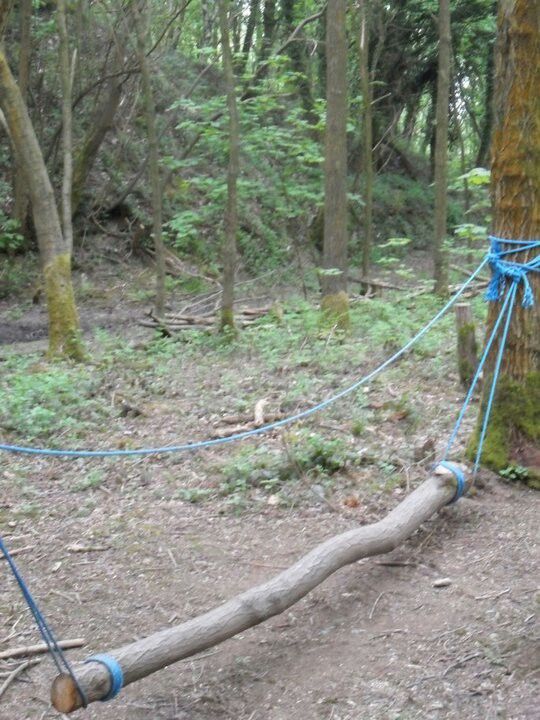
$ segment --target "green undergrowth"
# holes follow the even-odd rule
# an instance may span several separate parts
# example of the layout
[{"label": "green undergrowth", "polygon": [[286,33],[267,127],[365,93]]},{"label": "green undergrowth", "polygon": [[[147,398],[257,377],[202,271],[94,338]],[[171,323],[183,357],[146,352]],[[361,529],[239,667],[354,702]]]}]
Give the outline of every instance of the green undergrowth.
[{"label": "green undergrowth", "polygon": [[[184,332],[173,338],[156,337],[135,345],[99,330],[91,344],[91,362],[84,365],[67,362],[47,363],[40,357],[4,353],[0,383],[0,431],[10,442],[21,444],[40,442],[55,447],[64,446],[76,440],[98,447],[106,446],[109,434],[123,429],[126,416],[134,424],[129,408],[157,400],[169,401],[166,411],[172,415],[176,412],[173,396],[194,399],[188,412],[197,418],[212,413],[218,395],[234,411],[252,410],[254,402],[265,396],[271,396],[283,412],[294,412],[324,399],[355,381],[405,344],[438,310],[440,303],[427,294],[402,303],[399,296],[359,301],[350,308],[350,332],[345,333],[336,328],[321,328],[319,310],[307,302],[296,299],[285,304],[279,318],[268,314],[234,337],[225,339],[216,332]],[[424,360],[437,374],[447,361],[454,364],[455,333],[453,318],[450,314],[409,352]],[[366,421],[362,411],[363,394],[358,393],[341,402],[348,402],[347,411],[358,434]],[[389,371],[393,382],[399,383],[400,362]],[[198,434],[197,421],[189,425],[194,428],[192,435]],[[414,410],[404,413],[414,418]]]}]

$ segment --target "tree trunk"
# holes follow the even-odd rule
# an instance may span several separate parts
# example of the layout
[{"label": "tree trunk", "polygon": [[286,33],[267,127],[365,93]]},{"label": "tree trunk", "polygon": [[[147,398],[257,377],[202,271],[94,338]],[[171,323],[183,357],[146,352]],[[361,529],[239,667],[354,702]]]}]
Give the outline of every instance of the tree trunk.
[{"label": "tree trunk", "polygon": [[63,237],[52,186],[49,179],[37,139],[25,104],[9,67],[2,47],[0,51],[0,106],[5,116],[11,139],[25,176],[31,203],[34,223],[38,241],[44,279],[49,321],[49,355],[53,357],[61,356],[82,359],[84,354],[80,334],[79,320],[75,302],[71,278],[71,255]]},{"label": "tree trunk", "polygon": [[[32,0],[21,0],[19,14],[20,40],[18,66],[18,84],[22,99],[26,104],[28,93],[32,44],[31,32],[32,10]],[[13,212],[14,218],[18,221],[19,231],[25,238],[29,238],[31,233],[29,225],[29,201],[27,189],[19,158],[15,155],[14,207]]]},{"label": "tree trunk", "polygon": [[62,134],[63,156],[63,174],[61,195],[63,235],[67,249],[71,254],[73,246],[73,234],[71,200],[73,169],[72,142],[72,92],[74,71],[75,55],[73,57],[73,67],[71,67],[66,14],[66,0],[57,0],[57,24],[59,40],[60,70],[62,89]]},{"label": "tree trunk", "polygon": [[[311,86],[307,72],[307,66],[302,34],[298,33],[296,39],[288,45],[287,51],[290,59],[293,72],[296,73],[296,85],[302,105],[305,120],[311,125],[316,125],[318,122],[318,116],[315,110]],[[291,35],[296,26],[294,15],[295,0],[282,0],[282,12],[286,31],[286,35]]]},{"label": "tree trunk", "polygon": [[[523,240],[540,239],[540,0],[501,0],[499,7],[495,68],[495,89],[492,174],[493,234],[498,237]],[[530,272],[529,279],[535,298],[535,305],[531,308],[522,308],[523,283],[519,283],[517,296],[490,422],[483,447],[482,463],[496,471],[513,464],[518,464],[529,468],[529,477],[540,486],[540,273]],[[500,303],[493,303],[489,309],[487,333],[490,333],[500,310]],[[515,263],[528,262],[540,253],[537,249],[515,255]],[[493,365],[487,370],[486,389],[491,385],[489,375]],[[474,450],[477,443],[477,434],[472,440],[470,451]],[[485,396],[479,419],[481,424],[486,402]]]},{"label": "tree trunk", "polygon": [[327,108],[325,150],[325,195],[324,218],[323,267],[321,274],[322,296],[321,309],[326,319],[345,329],[349,326],[349,304],[347,292],[347,174],[346,139],[347,105],[347,83],[346,0],[336,0],[327,9],[327,33],[326,38],[327,60]]},{"label": "tree trunk", "polygon": [[76,153],[74,161],[72,197],[72,214],[76,214],[79,208],[88,176],[92,168],[101,145],[108,132],[113,126],[114,118],[118,109],[122,95],[123,78],[115,77],[109,82],[104,100],[97,110],[89,131],[80,148]]},{"label": "tree trunk", "polygon": [[229,0],[219,0],[219,15],[221,38],[223,67],[225,79],[229,120],[229,157],[227,179],[227,204],[224,221],[225,234],[222,251],[223,275],[223,285],[221,307],[221,329],[234,330],[234,289],[236,254],[236,240],[238,225],[237,190],[237,180],[239,172],[239,126],[235,82],[229,36],[229,19],[228,14]]},{"label": "tree trunk", "polygon": [[[476,166],[487,167],[490,160],[489,155],[493,123],[493,101],[494,79],[494,58],[495,50],[494,43],[490,43],[488,47],[488,55],[486,65],[485,92],[483,104],[484,106],[484,115],[480,132],[480,143],[477,154],[476,161]],[[491,11],[495,16],[497,13],[497,6],[498,0],[494,0]]]},{"label": "tree trunk", "polygon": [[242,53],[237,62],[237,71],[240,76],[245,72],[250,53],[252,48],[255,29],[259,16],[259,8],[260,4],[259,0],[251,0],[249,14],[242,46]]},{"label": "tree trunk", "polygon": [[434,164],[435,186],[435,232],[433,253],[434,261],[434,292],[444,297],[448,292],[448,260],[444,245],[447,235],[447,197],[448,133],[448,113],[449,104],[451,35],[450,30],[450,7],[449,0],[439,0],[439,52],[436,109],[436,131]]},{"label": "tree trunk", "polygon": [[468,389],[473,379],[478,363],[477,347],[474,321],[470,303],[457,303],[455,306],[455,312],[457,336],[457,348],[458,370],[460,381],[463,386]]},{"label": "tree trunk", "polygon": [[270,56],[275,36],[276,26],[276,0],[264,0],[263,19],[263,36],[260,60],[264,61]]},{"label": "tree trunk", "polygon": [[371,252],[373,241],[373,185],[374,177],[373,154],[372,98],[369,65],[369,37],[370,31],[367,17],[366,0],[359,0],[360,29],[359,48],[359,66],[361,78],[363,138],[362,143],[363,147],[364,193],[364,236],[362,246],[362,273],[365,278],[369,278]]},{"label": "tree trunk", "polygon": [[150,70],[147,55],[147,40],[149,27],[148,18],[148,1],[143,0],[138,7],[134,7],[134,13],[137,42],[138,60],[141,72],[144,112],[148,139],[149,159],[148,163],[151,192],[154,248],[155,248],[156,278],[155,313],[160,319],[164,315],[165,303],[165,279],[166,275],[165,250],[162,235],[162,199],[159,164],[159,146],[156,125],[156,114]]}]

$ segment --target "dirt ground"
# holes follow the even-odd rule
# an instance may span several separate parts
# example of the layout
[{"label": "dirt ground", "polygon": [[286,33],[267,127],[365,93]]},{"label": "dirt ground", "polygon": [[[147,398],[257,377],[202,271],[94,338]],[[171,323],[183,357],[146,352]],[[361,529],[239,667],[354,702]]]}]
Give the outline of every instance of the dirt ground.
[{"label": "dirt ground", "polygon": [[[113,702],[95,704],[73,716],[99,720],[404,720],[417,719],[516,720],[538,718],[540,651],[538,632],[538,493],[485,474],[478,490],[430,520],[407,543],[389,555],[362,561],[338,572],[287,612],[218,646],[124,689]],[[299,485],[295,502],[279,506],[257,492],[243,508],[235,509],[222,500],[195,504],[179,497],[177,488],[208,472],[218,450],[193,456],[174,456],[123,461],[57,460],[0,455],[0,529],[48,619],[60,638],[85,638],[85,648],[68,652],[72,661],[118,646],[203,612],[279,572],[318,543],[334,534],[379,519],[426,476],[427,468],[411,461],[403,485],[375,490],[369,478],[374,468],[358,468],[338,475],[324,500],[307,481]],[[0,698],[0,720],[40,720],[57,717],[48,700],[50,682],[56,672],[47,657],[17,678]],[[38,637],[4,563],[0,560],[0,650],[38,642]],[[435,384],[419,413],[432,436],[444,438],[461,398],[453,374],[441,368],[445,383]],[[137,440],[157,435],[157,442],[189,433],[189,412],[183,423],[171,429],[161,412],[138,420]],[[385,442],[403,455],[418,440],[394,420],[380,423],[372,442]],[[413,385],[423,384],[421,360],[412,358],[400,372]],[[106,481],[81,493],[72,490],[98,466]],[[0,660],[0,686],[19,662]],[[37,333],[39,309],[26,320]],[[376,405],[385,388],[374,388],[372,405]],[[31,336],[9,338],[20,341],[22,352]],[[366,439],[350,440],[359,453]],[[24,512],[28,497],[38,512]],[[13,327],[5,308],[0,320]],[[330,422],[344,422],[338,411]]]}]

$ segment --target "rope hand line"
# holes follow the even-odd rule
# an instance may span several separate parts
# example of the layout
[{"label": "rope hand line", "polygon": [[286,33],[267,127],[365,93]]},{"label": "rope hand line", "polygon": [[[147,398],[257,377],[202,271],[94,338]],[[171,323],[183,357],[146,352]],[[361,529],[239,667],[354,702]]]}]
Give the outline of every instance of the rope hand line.
[{"label": "rope hand line", "polygon": [[400,358],[438,322],[455,303],[482,270],[489,261],[489,256],[486,256],[467,281],[463,284],[459,290],[433,318],[412,338],[399,350],[372,371],[341,391],[312,407],[277,421],[256,428],[220,438],[189,442],[171,446],[125,450],[82,450],[52,449],[0,444],[0,450],[11,452],[45,456],[64,457],[108,457],[145,455],[195,450],[229,443],[266,433],[275,429],[295,423],[308,417],[324,409],[338,400],[350,394],[377,376],[393,363]]},{"label": "rope hand line", "polygon": [[[528,262],[521,264],[502,259],[507,255],[540,248],[540,241],[505,240],[491,235],[491,250],[470,277],[449,302],[410,340],[399,350],[367,375],[321,403],[282,420],[248,431],[222,438],[159,448],[151,448],[135,450],[85,451],[56,450],[6,445],[0,445],[0,450],[37,455],[79,457],[97,457],[139,455],[190,450],[232,442],[267,432],[307,417],[325,408],[337,400],[351,393],[375,377],[404,354],[440,320],[477,276],[489,261],[492,271],[492,279],[486,293],[486,300],[502,302],[500,309],[446,448],[441,464],[452,472],[456,478],[457,490],[450,503],[456,502],[464,493],[465,479],[461,469],[446,460],[454,443],[491,349],[504,320],[504,325],[495,362],[492,381],[484,415],[477,449],[473,474],[476,475],[481,459],[483,446],[489,422],[519,284],[523,283],[522,307],[529,308],[534,304],[534,296],[527,276],[529,272],[540,272],[540,255]],[[3,541],[0,535],[0,548],[18,584],[59,672],[67,672],[79,692],[83,707],[87,707],[87,699],[66,657],[44,617]],[[114,658],[107,655],[99,655],[88,658],[86,662],[96,662],[102,664],[108,669],[111,683],[109,692],[103,701],[110,700],[120,692],[123,684],[122,669]],[[503,243],[515,246],[513,250],[500,250]]]}]

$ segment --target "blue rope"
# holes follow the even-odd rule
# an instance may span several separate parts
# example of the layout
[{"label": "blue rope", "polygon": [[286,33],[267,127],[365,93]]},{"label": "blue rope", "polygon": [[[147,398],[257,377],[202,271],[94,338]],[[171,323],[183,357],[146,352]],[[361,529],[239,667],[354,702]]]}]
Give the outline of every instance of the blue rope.
[{"label": "blue rope", "polygon": [[77,679],[67,658],[56,640],[55,636],[39,608],[17,566],[0,535],[0,550],[4,556],[19,586],[23,596],[32,614],[40,632],[59,673],[63,674],[65,672],[70,675],[81,698],[82,706],[86,707],[88,703],[87,698]]},{"label": "blue rope", "polygon": [[[491,246],[491,251],[488,256],[492,272],[492,277],[485,296],[487,300],[492,301],[500,300],[509,281],[518,284],[523,283],[522,307],[527,308],[534,306],[534,297],[528,274],[532,272],[540,272],[540,254],[526,263],[504,260],[506,256],[535,249],[540,247],[540,240],[506,240],[490,234]],[[500,248],[504,244],[514,245],[513,249],[505,250]]]},{"label": "blue rope", "polygon": [[[498,381],[503,356],[506,345],[507,338],[514,307],[518,285],[516,280],[509,290],[507,296],[509,299],[508,308],[506,311],[506,320],[500,341],[488,399],[483,419],[481,431],[476,454],[473,476],[477,474],[482,454],[485,437],[487,430],[492,409],[493,402]],[[502,309],[499,318],[504,314]]]},{"label": "blue rope", "polygon": [[82,450],[52,449],[23,446],[0,444],[0,450],[8,452],[45,456],[62,457],[106,457],[133,456],[188,451],[192,451],[238,441],[251,437],[257,436],[302,420],[324,409],[338,400],[352,393],[377,376],[393,363],[400,358],[438,322],[455,303],[462,294],[478,275],[489,261],[489,256],[486,256],[477,268],[459,290],[433,318],[412,338],[399,350],[368,374],[344,389],[327,399],[312,407],[283,419],[263,426],[231,435],[226,437],[193,442],[188,442],[171,446],[125,450]]},{"label": "blue rope", "polygon": [[456,491],[453,497],[448,504],[452,504],[456,502],[464,495],[466,488],[465,476],[462,470],[456,465],[447,461],[442,461],[437,464],[444,467],[452,472],[456,478],[457,486]]},{"label": "blue rope", "polygon": [[[483,417],[474,465],[473,476],[477,474],[481,460],[485,438],[491,414],[510,326],[519,286],[523,285],[522,307],[531,308],[535,301],[528,274],[540,271],[540,255],[524,263],[504,260],[506,256],[540,248],[540,240],[526,240],[504,239],[490,234],[491,250],[487,257],[493,274],[485,296],[487,300],[497,302],[502,300],[500,310],[486,344],[471,384],[449,439],[443,458],[443,465],[454,443],[493,344],[504,321],[491,383],[490,390]],[[501,249],[504,244],[515,246],[509,250]]]},{"label": "blue rope", "polygon": [[122,669],[119,663],[113,656],[105,654],[97,654],[90,657],[83,662],[88,663],[94,662],[102,665],[108,670],[110,678],[110,688],[108,693],[105,697],[101,698],[101,702],[105,702],[113,699],[119,694],[124,684],[124,678]]}]

